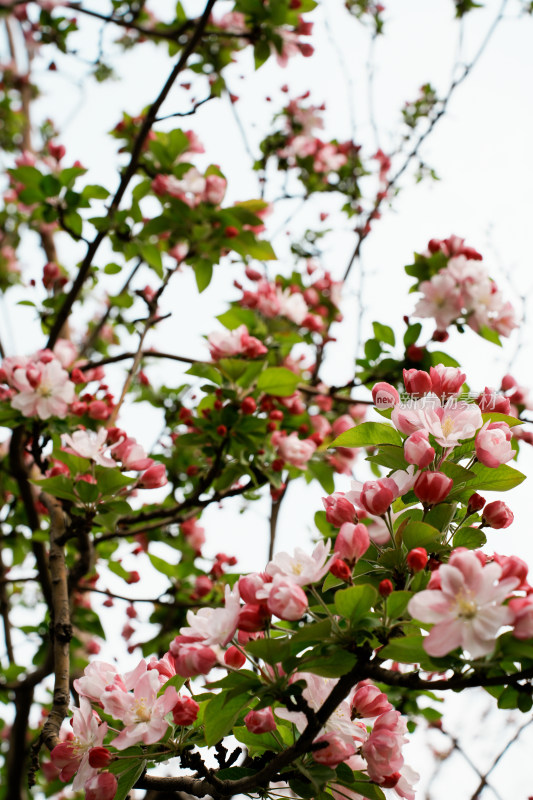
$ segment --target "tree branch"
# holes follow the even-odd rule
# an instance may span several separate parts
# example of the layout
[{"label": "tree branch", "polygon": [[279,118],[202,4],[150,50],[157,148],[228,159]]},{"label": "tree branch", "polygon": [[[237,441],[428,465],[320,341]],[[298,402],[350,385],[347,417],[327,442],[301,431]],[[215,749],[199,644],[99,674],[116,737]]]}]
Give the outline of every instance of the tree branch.
[{"label": "tree branch", "polygon": [[[145,141],[161,107],[181,71],[187,66],[188,60],[201,38],[216,0],[208,0],[203,13],[199,19],[186,47],[185,48],[154,103],[149,108],[133,146],[130,161],[123,174],[118,188],[108,209],[108,218],[112,220],[123,198],[127,188],[137,169]],[[47,347],[53,349],[63,325],[67,319],[90,272],[93,259],[100,245],[107,236],[107,230],[102,230],[97,235],[88,248],[71,289],[60,308],[50,331]]]}]

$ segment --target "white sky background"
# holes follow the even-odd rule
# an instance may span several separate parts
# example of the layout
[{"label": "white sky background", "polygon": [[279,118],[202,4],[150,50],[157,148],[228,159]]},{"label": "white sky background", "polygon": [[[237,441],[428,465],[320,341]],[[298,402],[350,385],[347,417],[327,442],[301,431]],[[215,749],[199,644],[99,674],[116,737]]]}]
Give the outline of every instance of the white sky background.
[{"label": "white sky background", "polygon": [[[337,329],[338,342],[330,348],[324,376],[337,384],[353,375],[359,291],[365,308],[363,338],[371,334],[370,322],[376,318],[402,331],[401,317],[415,305],[403,267],[432,237],[443,238],[454,232],[483,253],[490,272],[522,314],[521,295],[526,295],[525,312],[531,312],[531,177],[533,173],[533,111],[531,102],[533,19],[518,15],[518,3],[512,2],[481,61],[454,96],[447,113],[423,147],[422,156],[443,180],[416,185],[408,175],[403,182],[404,190],[364,244],[361,270],[355,265],[346,290],[343,326]],[[326,0],[315,13],[314,58],[291,60],[285,71],[271,61],[254,75],[246,52],[226,74],[231,91],[242,98],[236,106],[254,154],[272,116],[288,99],[279,89],[288,82],[291,98],[311,89],[310,102],[327,104],[325,137],[351,138],[350,101],[355,111],[355,140],[368,156],[377,150],[368,111],[369,31],[347,15],[340,0]],[[381,147],[388,153],[398,144],[400,109],[406,100],[414,100],[422,83],[432,82],[440,96],[447,92],[455,63],[471,60],[501,3],[491,1],[467,17],[460,35],[451,0],[388,0],[384,36],[377,40],[374,52],[373,100]],[[104,135],[119,121],[123,110],[135,115],[156,96],[172,66],[165,49],[147,44],[112,62],[121,80],[100,85],[89,82],[81,93],[72,79],[87,72],[86,64],[68,68],[68,79],[60,73],[65,60],[57,58],[58,73],[42,71],[43,96],[35,105],[35,118],[51,115],[63,131],[68,163],[77,158],[90,169],[88,183],[101,182],[113,191],[117,183],[115,141]],[[173,313],[148,343],[184,356],[207,358],[203,336],[218,325],[213,319],[236,294],[231,281],[242,278],[242,268],[226,266],[216,269],[213,283],[199,298],[189,270],[175,276],[160,308]],[[182,124],[197,131],[207,150],[197,164],[218,163],[228,179],[228,201],[258,197],[258,185],[226,98],[210,102]],[[207,511],[202,518],[208,533],[207,553],[236,553],[241,571],[263,568],[266,556],[269,502],[256,503],[245,515],[238,515],[239,503]],[[531,330],[527,325],[500,350],[468,331],[443,346],[463,364],[471,387],[497,386],[520,345],[512,371],[521,383],[533,386]],[[291,487],[279,521],[278,549],[309,546],[313,515],[321,506],[322,490],[315,481],[308,487]],[[511,529],[489,533],[487,550],[518,554],[533,564],[529,502],[529,481],[513,491],[508,501],[516,516]],[[0,332],[10,354],[32,351],[44,344],[30,309],[0,306]],[[525,751],[517,744],[494,774],[502,799],[527,797],[528,783],[521,764]],[[327,241],[326,264],[336,278],[341,278],[355,240],[345,219],[333,214],[325,224],[336,231]],[[148,419],[138,406],[124,410],[120,424],[150,448],[160,433],[160,419]],[[432,786],[432,800],[444,800],[452,789],[457,799],[468,798],[478,782],[462,769]],[[486,727],[490,732],[472,752],[484,766],[485,750],[494,743],[494,754],[510,732],[503,730],[505,711]],[[318,212],[339,207],[331,197],[296,215],[289,227],[294,235],[317,225]],[[467,728],[474,738],[480,715],[471,711],[465,725],[463,695],[450,701],[450,731]],[[178,367],[155,363],[147,372],[153,382],[181,383]],[[44,261],[41,253],[29,245],[24,254],[26,272],[39,282]],[[191,93],[176,86],[162,112],[188,111]],[[291,270],[283,233],[273,242],[281,261],[271,265],[272,273]],[[80,50],[85,50],[100,26],[86,20],[78,37]],[[157,583],[144,582],[122,593],[144,597],[158,591]],[[430,763],[426,750],[417,747],[408,760],[421,772]],[[284,202],[268,226],[273,232],[291,211],[290,202]],[[531,475],[533,450],[523,445],[519,467]],[[82,252],[63,245],[59,251],[70,268]],[[204,4],[192,1],[184,5],[191,14],[199,14]],[[155,13],[171,6],[164,0],[151,0]],[[365,462],[356,462],[356,477],[366,479]],[[137,569],[140,563],[126,554],[123,566]],[[338,53],[350,72],[350,84],[342,74]],[[340,476],[336,487],[346,491],[350,479]],[[158,127],[168,130],[182,123],[172,120]],[[104,11],[108,5],[95,0],[90,7]],[[199,100],[207,94],[203,87],[194,93]],[[27,290],[19,290],[17,299],[28,298]],[[119,386],[121,373],[118,369],[113,382]],[[474,701],[478,708],[485,703],[484,696]],[[103,250],[96,263],[106,264]]]}]

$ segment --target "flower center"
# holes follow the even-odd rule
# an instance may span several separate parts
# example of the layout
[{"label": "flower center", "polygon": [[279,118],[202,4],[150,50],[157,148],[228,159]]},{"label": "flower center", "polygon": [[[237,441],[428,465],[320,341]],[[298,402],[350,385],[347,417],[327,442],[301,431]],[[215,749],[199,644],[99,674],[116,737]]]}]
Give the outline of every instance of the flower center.
[{"label": "flower center", "polygon": [[441,424],[443,435],[446,439],[453,431],[454,427],[454,420],[450,417],[446,417]]},{"label": "flower center", "polygon": [[148,722],[151,718],[151,714],[150,710],[147,706],[147,702],[146,698],[141,698],[136,701],[135,708],[134,708],[136,716],[138,722]]},{"label": "flower center", "polygon": [[456,599],[456,604],[457,616],[464,619],[472,619],[476,616],[477,610],[477,605],[474,599],[473,601],[470,595],[459,594]]}]

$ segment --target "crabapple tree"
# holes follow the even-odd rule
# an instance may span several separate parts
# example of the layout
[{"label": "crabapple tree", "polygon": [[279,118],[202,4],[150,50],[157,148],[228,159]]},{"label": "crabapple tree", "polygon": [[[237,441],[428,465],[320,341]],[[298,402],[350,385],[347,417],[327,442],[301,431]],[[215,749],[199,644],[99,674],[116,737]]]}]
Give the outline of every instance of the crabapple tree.
[{"label": "crabapple tree", "polygon": [[[83,796],[89,800],[124,800],[132,791],[151,798],[259,796],[354,800],[415,797],[418,777],[402,751],[416,725],[438,724],[443,695],[484,686],[500,707],[528,712],[533,702],[533,602],[525,560],[486,549],[486,530],[510,527],[514,514],[502,495],[525,480],[515,465],[520,445],[533,443],[523,423],[531,406],[525,386],[508,373],[497,388],[474,389],[464,368],[443,349],[449,337],[498,345],[519,326],[515,310],[475,247],[457,235],[412,243],[418,252],[405,268],[413,297],[404,297],[405,327],[395,332],[386,319],[376,320],[346,380],[324,381],[330,343],[343,338],[343,294],[368,236],[379,236],[379,216],[393,205],[405,177],[432,178],[419,150],[441,120],[457,87],[470,75],[502,16],[499,11],[479,49],[443,94],[427,83],[401,110],[397,146],[387,151],[323,133],[326,108],[282,85],[282,103],[262,136],[253,171],[259,186],[256,195],[230,200],[231,177],[209,158],[195,124],[206,107],[229,101],[238,122],[240,104],[226,82],[232,64],[253,71],[277,60],[282,79],[314,57],[313,22],[324,0],[207,0],[204,5],[181,3],[160,18],[156,2],[114,0],[105,3],[1,0],[3,39],[0,126],[3,174],[0,245],[0,288],[7,302],[29,305],[39,324],[20,338],[33,344],[17,350],[0,343],[0,606],[4,645],[0,697],[3,707],[0,799]],[[92,45],[88,79],[102,84],[113,76],[113,60],[156,47],[168,53],[168,77],[145,109],[117,115],[112,134],[118,173],[97,181],[38,106],[41,75],[68,69]],[[177,341],[162,334],[174,294],[194,274],[195,293],[209,292],[220,271],[229,275],[225,311],[206,323],[203,358],[191,357],[186,325]],[[238,572],[238,554],[223,552],[226,509],[263,507],[270,506],[270,536],[253,572]],[[314,487],[314,541],[285,553],[276,547],[276,523],[290,484]],[[312,223],[279,259],[270,239],[269,216],[288,200],[306,203]],[[371,0],[346,0],[345,24],[366,25],[373,39],[384,34],[387,9]],[[327,198],[353,239],[346,269],[328,261],[326,242],[336,233],[321,205]],[[180,80],[190,99],[188,109],[170,114],[167,100]],[[145,414],[163,426],[151,450],[144,443]],[[146,636],[134,637],[141,604],[151,608]],[[478,4],[455,1],[450,10],[462,21]],[[218,506],[216,530],[206,530],[203,512]],[[39,282],[26,275],[27,254],[39,267]],[[165,363],[165,381],[150,377],[153,365]],[[218,543],[214,559],[205,550],[206,536]]]}]

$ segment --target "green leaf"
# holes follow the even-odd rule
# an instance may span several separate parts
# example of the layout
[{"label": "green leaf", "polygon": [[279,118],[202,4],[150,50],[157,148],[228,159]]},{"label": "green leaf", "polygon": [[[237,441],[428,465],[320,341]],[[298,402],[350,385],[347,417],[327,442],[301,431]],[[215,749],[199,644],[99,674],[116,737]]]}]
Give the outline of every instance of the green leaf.
[{"label": "green leaf", "polygon": [[487,326],[481,326],[477,332],[481,337],[501,347],[502,345],[499,334],[493,329]]},{"label": "green leaf", "polygon": [[[118,785],[116,793],[113,800],[125,800],[130,793],[132,788],[145,770],[147,761],[141,758],[140,758],[138,762],[132,761],[126,763],[132,763],[132,766],[124,772],[118,776]],[[120,765],[125,762],[118,761],[114,763]]]},{"label": "green leaf", "polygon": [[477,475],[472,481],[475,491],[507,491],[522,483],[526,476],[519,471],[505,464],[503,464],[494,469],[485,466],[477,462],[471,469]]},{"label": "green leaf", "polygon": [[283,637],[273,638],[267,637],[266,638],[248,642],[246,646],[246,651],[252,655],[261,659],[268,663],[273,664],[280,662],[289,657],[291,653],[291,643],[288,637]]},{"label": "green leaf", "polygon": [[371,800],[387,800],[381,788],[375,784],[369,782],[355,781],[350,784],[350,789]]},{"label": "green leaf", "polygon": [[416,323],[409,326],[406,331],[403,338],[404,344],[406,348],[415,343],[420,335],[422,328],[421,323]]},{"label": "green leaf", "polygon": [[98,488],[102,495],[115,495],[118,491],[135,483],[135,479],[127,476],[120,472],[118,468],[104,467],[97,465],[95,468],[95,474]]},{"label": "green leaf", "polygon": [[420,635],[411,635],[400,638],[395,638],[380,651],[380,658],[385,659],[389,659],[403,663],[416,663],[427,660],[427,655],[424,650],[422,644],[424,636]]},{"label": "green leaf", "polygon": [[208,287],[212,279],[213,265],[205,260],[194,264],[194,270],[198,291],[201,293]]},{"label": "green leaf", "polygon": [[444,461],[439,468],[442,472],[453,480],[454,486],[463,483],[465,483],[475,478],[475,473],[458,464],[448,461]]},{"label": "green leaf", "polygon": [[330,446],[335,447],[339,446],[348,447],[373,446],[383,444],[402,445],[402,439],[399,433],[391,426],[384,423],[366,422],[354,427],[346,431],[336,438]]},{"label": "green leaf", "polygon": [[368,584],[362,584],[337,591],[335,595],[335,604],[338,614],[354,622],[368,611],[376,601],[378,595],[376,589],[372,586]]},{"label": "green leaf", "polygon": [[159,572],[163,574],[172,579],[176,579],[176,565],[171,564],[164,559],[158,557],[151,553],[148,553],[148,556],[154,568]]},{"label": "green leaf", "polygon": [[483,422],[506,422],[511,428],[515,426],[523,424],[523,421],[516,418],[512,416],[496,412],[486,412],[482,414]]},{"label": "green leaf", "polygon": [[206,744],[212,747],[231,731],[242,710],[250,706],[250,697],[241,695],[228,699],[228,692],[221,692],[212,699],[207,705],[205,709],[204,720],[204,729]]},{"label": "green leaf", "polygon": [[272,732],[261,734],[256,734],[249,732],[245,726],[234,728],[233,734],[238,741],[245,745],[250,752],[250,755],[267,750],[277,752],[282,748]]},{"label": "green leaf", "polygon": [[109,196],[110,192],[102,186],[98,185],[89,184],[82,189],[82,194],[85,198],[90,199],[100,199],[105,200]]},{"label": "green leaf", "polygon": [[293,394],[299,382],[299,377],[290,370],[284,367],[272,367],[264,370],[259,377],[257,384],[258,389],[272,395],[284,397],[289,396]]},{"label": "green leaf", "polygon": [[51,175],[45,175],[40,182],[40,187],[46,197],[54,197],[58,195],[61,190],[61,183],[55,176]]},{"label": "green leaf", "polygon": [[378,322],[373,322],[373,329],[375,338],[379,341],[391,346],[395,346],[395,336],[394,332],[392,328],[388,326]]},{"label": "green leaf", "polygon": [[265,240],[258,240],[251,231],[240,231],[239,236],[229,241],[230,245],[233,250],[243,256],[247,255],[253,258],[261,261],[270,260],[276,260],[277,257],[270,243]]},{"label": "green leaf", "polygon": [[425,516],[425,522],[443,532],[445,531],[453,519],[456,509],[456,505],[452,503],[441,503],[431,508]]},{"label": "green leaf", "polygon": [[31,482],[40,487],[47,493],[57,498],[66,499],[78,503],[79,501],[77,495],[75,494],[72,480],[64,475],[58,475],[53,477]]},{"label": "green leaf", "polygon": [[336,678],[346,674],[352,669],[357,660],[356,656],[343,650],[339,650],[337,646],[334,652],[331,651],[321,652],[314,658],[312,653],[308,656],[307,652],[301,661],[301,667],[302,671],[311,672],[322,677]]},{"label": "green leaf", "polygon": [[307,466],[307,470],[320,484],[327,494],[333,494],[335,490],[335,485],[332,468],[324,462],[320,461],[310,461]]},{"label": "green leaf", "polygon": [[430,547],[432,543],[439,542],[442,536],[440,531],[432,526],[424,522],[413,521],[408,524],[403,532],[403,542],[408,550],[419,547]]},{"label": "green leaf", "polygon": [[70,211],[72,212],[65,213],[63,219],[65,226],[68,230],[68,232],[71,232],[77,236],[81,236],[83,228],[83,221],[81,216],[75,211]]},{"label": "green leaf", "polygon": [[216,317],[228,330],[233,330],[243,324],[245,324],[249,329],[253,327],[256,320],[256,317],[253,311],[248,309],[244,309],[237,306],[234,306],[222,314]]},{"label": "green leaf", "polygon": [[119,264],[111,262],[104,267],[104,273],[107,274],[117,274],[121,272],[122,268]]},{"label": "green leaf", "polygon": [[156,274],[161,278],[163,277],[163,267],[161,253],[159,249],[155,244],[146,243],[139,246],[140,253],[144,261],[155,270]]},{"label": "green leaf", "polygon": [[208,380],[217,385],[221,385],[223,381],[220,373],[213,365],[205,363],[199,362],[193,365],[185,372],[187,374],[199,377]]},{"label": "green leaf", "polygon": [[413,592],[402,590],[393,592],[387,599],[387,616],[391,619],[395,619],[402,616],[407,607],[408,602],[413,595]]},{"label": "green leaf", "polygon": [[458,530],[453,537],[453,547],[464,547],[468,549],[475,549],[484,545],[487,541],[486,536],[483,531],[473,527],[466,527]]}]

